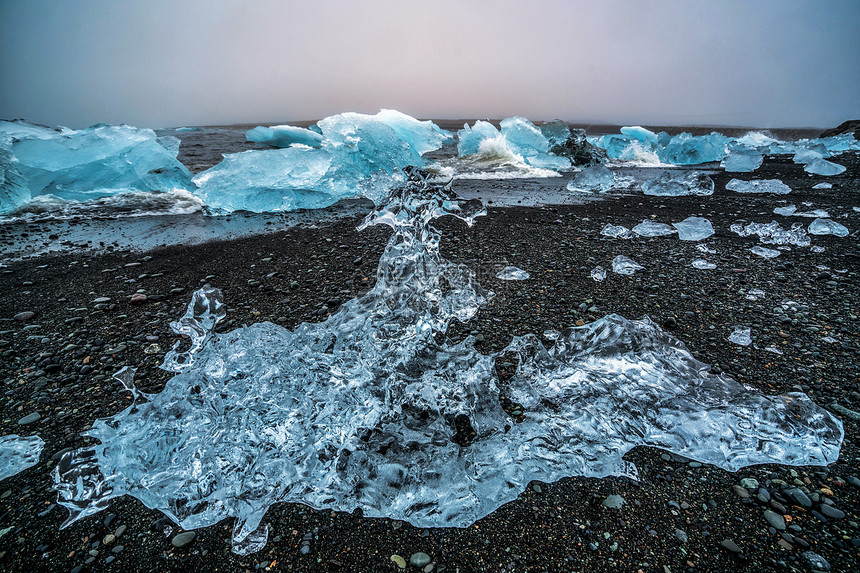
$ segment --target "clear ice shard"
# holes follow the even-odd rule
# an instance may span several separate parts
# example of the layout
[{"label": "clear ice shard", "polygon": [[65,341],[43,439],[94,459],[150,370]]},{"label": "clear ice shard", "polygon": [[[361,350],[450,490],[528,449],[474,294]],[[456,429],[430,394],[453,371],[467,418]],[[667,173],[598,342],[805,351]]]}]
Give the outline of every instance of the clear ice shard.
[{"label": "clear ice shard", "polygon": [[830,214],[826,211],[821,209],[815,209],[810,211],[798,212],[796,205],[791,205],[787,206],[774,208],[773,213],[778,215],[787,216],[818,218],[828,218]]},{"label": "clear ice shard", "polygon": [[745,226],[739,223],[732,224],[729,229],[742,237],[757,235],[762,243],[784,245],[809,246],[811,242],[802,224],[798,223],[794,223],[790,229],[784,229],[775,221],[768,223],[750,223]]},{"label": "clear ice shard", "polygon": [[752,343],[751,334],[751,329],[748,327],[737,326],[733,331],[728,338],[729,341],[740,346],[748,346]]},{"label": "clear ice shard", "polygon": [[317,148],[321,147],[322,143],[322,135],[311,130],[295,126],[287,125],[278,125],[269,127],[263,126],[258,126],[246,132],[246,141],[261,143],[274,147],[283,148],[298,144],[310,147]]},{"label": "clear ice shard", "polygon": [[623,255],[617,255],[612,262],[612,270],[617,274],[628,275],[632,275],[638,270],[645,268],[631,259]]},{"label": "clear ice shard", "polygon": [[606,224],[601,231],[601,235],[615,238],[628,239],[633,238],[634,234],[627,227],[619,225]]},{"label": "clear ice shard", "polygon": [[750,249],[750,252],[758,256],[769,259],[774,258],[780,255],[780,251],[771,249],[758,245]]},{"label": "clear ice shard", "polygon": [[10,477],[37,464],[44,446],[44,441],[38,436],[22,437],[11,433],[11,435],[0,436],[0,480]]},{"label": "clear ice shard", "polygon": [[328,117],[318,122],[322,139],[321,148],[291,147],[286,149],[256,150],[226,155],[221,163],[197,175],[194,180],[198,187],[196,193],[210,209],[222,212],[245,210],[258,212],[285,211],[326,207],[346,197],[366,197],[375,202],[385,197],[389,190],[405,181],[403,170],[408,167],[420,167],[424,165],[422,154],[451,142],[451,135],[428,121],[423,122],[392,110],[382,110],[375,115],[345,113]]},{"label": "clear ice shard", "polygon": [[826,149],[822,151],[806,148],[798,150],[794,155],[793,160],[794,163],[806,165],[818,159],[822,159],[826,153]]},{"label": "clear ice shard", "polygon": [[694,136],[685,132],[673,137],[664,149],[659,151],[660,158],[663,162],[678,165],[693,165],[711,162],[720,161],[725,157],[727,144],[731,141],[724,135],[714,132],[708,135]]},{"label": "clear ice shard", "polygon": [[798,208],[794,205],[789,205],[784,207],[777,207],[773,209],[773,213],[778,215],[785,216],[791,216],[795,214]]},{"label": "clear ice shard", "polygon": [[[135,390],[133,371],[126,369],[117,374],[134,401],[112,417],[95,421],[87,436],[96,439],[93,446],[64,454],[53,472],[59,503],[71,511],[65,526],[105,508],[112,498],[129,494],[190,530],[235,517],[233,549],[243,555],[264,546],[268,529],[262,521],[271,504],[289,501],[346,513],[361,508],[365,516],[405,520],[419,527],[466,527],[517,497],[532,480],[551,482],[566,476],[636,476],[635,466],[622,457],[638,444],[657,447],[732,471],[751,464],[825,465],[837,459],[843,436],[842,423],[799,393],[773,397],[758,395],[696,360],[683,344],[648,319],[631,320],[612,314],[582,327],[562,330],[547,348],[535,334],[517,337],[497,355],[480,354],[471,336],[457,343],[445,339],[451,320],[469,321],[490,299],[467,267],[444,260],[439,251],[440,235],[431,220],[447,213],[470,222],[484,209],[480,203],[456,202],[443,191],[412,182],[369,216],[363,225],[386,224],[394,229],[378,265],[376,285],[365,294],[347,302],[324,322],[301,324],[291,331],[267,321],[220,333],[214,328],[225,312],[219,291],[206,286],[195,294],[186,313],[172,328],[189,336],[190,349],[174,348],[162,366],[175,373],[158,395]],[[501,407],[501,394],[523,405],[525,415],[513,421]],[[498,378],[495,363],[503,356],[517,365]]]},{"label": "clear ice shard", "polygon": [[530,274],[527,272],[515,266],[507,266],[496,274],[497,279],[509,281],[515,281],[526,280],[530,278]]},{"label": "clear ice shard", "polygon": [[647,195],[659,196],[712,195],[714,190],[713,180],[706,174],[698,171],[664,171],[661,175],[646,181],[642,184],[643,193]]},{"label": "clear ice shard", "polygon": [[590,275],[593,280],[597,282],[601,282],[606,279],[607,275],[607,271],[602,266],[598,265],[591,270]]},{"label": "clear ice shard", "polygon": [[15,122],[4,122],[0,127],[0,134],[5,133],[13,138],[12,149],[18,170],[25,180],[31,196],[50,194],[66,200],[84,201],[130,191],[169,191],[175,189],[191,190],[191,174],[176,158],[179,146],[176,138],[159,138],[151,129],[140,129],[125,125],[96,125],[80,131],[64,130],[58,131],[33,125],[24,130]]},{"label": "clear ice shard", "polygon": [[812,188],[817,190],[822,189],[830,189],[833,187],[832,183],[822,182],[824,183],[819,183],[813,186]]},{"label": "clear ice shard", "polygon": [[824,235],[831,234],[839,237],[843,237],[849,235],[849,230],[843,225],[837,222],[827,218],[817,218],[811,222],[808,228],[808,232],[813,235]]},{"label": "clear ice shard", "polygon": [[780,180],[774,179],[758,180],[746,181],[737,179],[733,179],[726,184],[726,189],[740,193],[762,193],[787,194],[791,192],[791,188]]},{"label": "clear ice shard", "polygon": [[709,220],[701,217],[691,216],[678,223],[673,223],[673,226],[677,229],[680,240],[691,241],[699,241],[714,235],[714,228]]},{"label": "clear ice shard", "polygon": [[0,216],[12,213],[30,201],[31,197],[26,180],[21,174],[17,167],[17,163],[12,152],[12,137],[0,133]]},{"label": "clear ice shard", "polygon": [[597,192],[602,193],[611,189],[614,181],[614,174],[610,169],[601,164],[597,164],[585,168],[574,175],[567,185],[567,190],[574,191]]},{"label": "clear ice shard", "polygon": [[711,270],[716,269],[717,265],[706,260],[699,258],[701,259],[696,259],[690,264],[693,268],[705,270]]},{"label": "clear ice shard", "polygon": [[678,230],[667,224],[654,222],[648,219],[645,219],[639,224],[632,228],[632,232],[643,237],[653,237],[669,235],[676,233]]},{"label": "clear ice shard", "polygon": [[825,176],[831,176],[840,174],[846,171],[846,167],[829,161],[822,158],[818,158],[809,163],[804,167],[804,171],[814,174]]}]

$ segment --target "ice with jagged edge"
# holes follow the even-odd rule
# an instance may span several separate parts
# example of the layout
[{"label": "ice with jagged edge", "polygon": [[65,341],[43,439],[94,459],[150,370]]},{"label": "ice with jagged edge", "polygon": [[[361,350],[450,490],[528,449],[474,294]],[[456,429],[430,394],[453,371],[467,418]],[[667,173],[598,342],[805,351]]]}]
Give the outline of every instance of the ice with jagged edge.
[{"label": "ice with jagged edge", "polygon": [[516,281],[527,280],[530,278],[530,274],[524,270],[514,266],[507,266],[496,274],[496,278],[500,280],[511,281]]},{"label": "ice with jagged edge", "polygon": [[296,145],[302,145],[314,148],[318,148],[322,146],[322,135],[314,131],[296,126],[286,125],[278,125],[274,126],[258,126],[246,132],[246,140],[250,142],[255,142],[264,144],[273,147],[284,148]]},{"label": "ice with jagged edge", "polygon": [[568,183],[566,189],[572,191],[579,191],[604,193],[612,188],[614,181],[614,174],[610,169],[601,164],[597,164],[585,168],[576,174]]},{"label": "ice with jagged edge", "polygon": [[691,266],[694,268],[702,270],[711,270],[716,269],[717,265],[704,259],[699,258],[692,261]]},{"label": "ice with jagged edge", "polygon": [[813,235],[824,235],[831,234],[838,237],[843,237],[849,234],[848,228],[841,224],[828,218],[817,218],[811,222],[808,228],[808,232]]},{"label": "ice with jagged edge", "polygon": [[635,237],[631,230],[624,226],[607,223],[602,229],[600,235],[606,236],[614,238],[629,239]]},{"label": "ice with jagged edge", "polygon": [[710,221],[706,218],[691,216],[682,221],[672,225],[677,229],[680,240],[691,241],[699,241],[707,238],[713,235],[715,231]]},{"label": "ice with jagged edge", "polygon": [[735,223],[730,226],[730,230],[742,237],[757,235],[762,243],[769,244],[786,245],[809,246],[811,242],[802,224],[798,223],[793,223],[790,229],[783,229],[778,222],[772,221],[769,223],[763,223],[751,222],[745,226],[740,223]]},{"label": "ice with jagged edge", "polygon": [[794,205],[788,205],[784,207],[777,207],[773,209],[773,213],[778,215],[787,216],[818,218],[829,218],[829,213],[822,209],[818,209],[802,212],[797,211],[797,207]]},{"label": "ice with jagged edge", "polygon": [[424,167],[423,154],[453,142],[453,136],[429,121],[421,121],[397,111],[384,109],[374,115],[348,112],[328,117],[317,123],[321,133],[321,147],[294,146],[284,149],[254,150],[226,155],[221,163],[195,176],[196,192],[209,208],[217,212],[244,210],[258,212],[287,211],[327,207],[346,197],[364,197],[377,201],[385,197],[389,190],[403,183],[405,167]]},{"label": "ice with jagged edge", "polygon": [[756,149],[732,141],[727,147],[728,153],[721,163],[724,170],[728,172],[753,172],[761,166],[764,158],[761,152]]},{"label": "ice with jagged edge", "polygon": [[644,182],[642,188],[644,194],[654,196],[680,196],[697,195],[701,196],[712,195],[714,191],[714,182],[707,174],[697,171],[666,171]]},{"label": "ice with jagged edge", "polygon": [[655,237],[669,235],[676,233],[678,230],[667,224],[655,222],[648,219],[646,219],[632,228],[632,232],[643,237]]},{"label": "ice with jagged edge", "polygon": [[154,131],[125,125],[109,125],[99,124],[83,130],[53,129],[23,122],[0,122],[0,135],[5,134],[12,138],[12,150],[17,168],[24,180],[31,196],[53,195],[64,200],[85,201],[126,192],[141,191],[170,191],[176,189],[192,190],[190,171],[176,159],[180,141],[173,136],[158,137]]},{"label": "ice with jagged edge", "polygon": [[31,195],[26,180],[18,169],[12,148],[12,137],[0,132],[0,215],[5,215],[14,212],[31,200]]},{"label": "ice with jagged edge", "polygon": [[846,167],[845,166],[834,163],[822,158],[818,158],[805,165],[804,170],[809,173],[825,176],[831,176],[840,174],[846,171]]},{"label": "ice with jagged edge", "polygon": [[738,326],[733,329],[733,331],[727,339],[735,344],[742,346],[749,346],[752,342],[750,327]]},{"label": "ice with jagged edge", "polygon": [[30,436],[24,437],[13,434],[0,436],[0,480],[13,476],[37,464],[44,446],[44,442],[39,436]]},{"label": "ice with jagged edge", "polygon": [[612,261],[612,269],[616,274],[627,275],[633,275],[638,270],[644,269],[644,267],[625,255],[617,255]]},{"label": "ice with jagged edge", "polygon": [[[837,459],[843,436],[842,423],[800,393],[762,397],[696,360],[683,344],[648,319],[630,320],[611,314],[588,325],[557,332],[548,348],[533,334],[517,337],[497,355],[478,353],[470,336],[456,343],[444,337],[451,320],[468,321],[490,300],[467,267],[445,260],[439,252],[440,235],[431,220],[448,213],[470,222],[483,211],[479,202],[462,203],[416,184],[411,190],[396,193],[361,226],[387,224],[394,230],[379,262],[376,285],[320,323],[302,323],[291,331],[266,321],[219,334],[214,327],[227,313],[220,292],[207,286],[195,293],[184,316],[170,326],[188,338],[191,347],[169,351],[162,367],[176,373],[159,394],[145,394],[134,388],[132,371],[124,368],[116,375],[133,397],[132,405],[112,417],[95,421],[88,433],[96,445],[64,454],[53,473],[60,504],[71,510],[65,526],[105,508],[112,498],[128,494],[164,513],[187,530],[234,518],[233,551],[244,555],[264,547],[269,529],[262,521],[269,507],[278,502],[297,502],[313,507],[404,520],[420,527],[467,526],[518,497],[532,480],[551,482],[566,476],[637,476],[636,468],[622,457],[637,445],[651,445],[732,471],[751,464],[825,465]],[[501,393],[522,405],[526,413],[515,422],[500,406]],[[498,378],[493,362],[504,355],[518,364],[510,377]]]},{"label": "ice with jagged edge", "polygon": [[477,121],[470,127],[467,123],[458,133],[458,155],[462,157],[475,156],[470,160],[482,163],[489,167],[502,167],[523,164],[534,168],[551,171],[556,171],[572,168],[569,158],[553,155],[549,151],[553,144],[541,130],[526,118],[517,116],[504,119],[500,123],[500,130],[487,121]]},{"label": "ice with jagged edge", "polygon": [[736,179],[732,179],[726,185],[726,189],[740,193],[762,193],[787,194],[791,192],[791,188],[780,180],[775,179],[753,180],[748,181]]}]

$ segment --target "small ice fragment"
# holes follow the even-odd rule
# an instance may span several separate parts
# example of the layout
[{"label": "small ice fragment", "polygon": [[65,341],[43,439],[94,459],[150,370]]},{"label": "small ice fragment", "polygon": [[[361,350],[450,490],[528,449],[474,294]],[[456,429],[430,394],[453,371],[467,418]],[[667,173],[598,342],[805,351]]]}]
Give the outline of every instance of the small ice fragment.
[{"label": "small ice fragment", "polygon": [[612,262],[612,269],[614,273],[625,275],[632,275],[638,270],[645,268],[631,259],[623,255],[619,255],[614,258]]},{"label": "small ice fragment", "polygon": [[782,351],[777,348],[773,346],[769,346],[765,348],[765,351],[780,355],[784,354],[783,353]]},{"label": "small ice fragment", "polygon": [[10,477],[38,463],[45,442],[37,436],[20,437],[14,434],[4,436],[0,436],[0,480]]},{"label": "small ice fragment", "polygon": [[497,272],[496,278],[503,280],[513,280],[517,281],[522,280],[526,280],[530,278],[530,274],[527,272],[515,266],[507,266],[498,273]]},{"label": "small ice fragment", "polygon": [[821,253],[825,251],[825,247],[815,245],[817,246],[812,246],[810,250],[815,253]]},{"label": "small ice fragment", "polygon": [[661,175],[643,182],[642,189],[644,194],[652,196],[665,196],[712,195],[714,190],[713,180],[705,173],[697,171],[664,171]]},{"label": "small ice fragment", "polygon": [[841,238],[848,235],[849,231],[846,227],[830,219],[818,218],[809,224],[808,231],[809,233],[815,235],[824,235],[831,234]]},{"label": "small ice fragment", "polygon": [[619,225],[606,224],[601,231],[601,235],[615,238],[628,239],[633,237],[633,233],[627,228],[623,226]]},{"label": "small ice fragment", "polygon": [[847,169],[843,166],[824,159],[816,159],[804,167],[804,171],[818,175],[827,176],[837,175],[842,173]]},{"label": "small ice fragment", "polygon": [[711,270],[716,269],[717,265],[708,261],[704,259],[697,259],[691,262],[691,266],[697,269],[707,270]]},{"label": "small ice fragment", "polygon": [[860,207],[852,207],[852,210],[856,212],[860,212]]},{"label": "small ice fragment", "polygon": [[812,188],[817,190],[826,189],[830,189],[833,187],[831,183],[823,183],[825,182],[814,185]]},{"label": "small ice fragment", "polygon": [[710,254],[716,254],[717,251],[704,244],[698,244],[696,248],[702,252]]},{"label": "small ice fragment", "polygon": [[[607,271],[603,267],[599,265],[592,269],[590,274],[591,278],[597,282],[601,282],[605,279],[607,275]],[[625,272],[621,274],[626,274]]]},{"label": "small ice fragment", "polygon": [[698,241],[708,238],[714,234],[714,228],[709,220],[701,217],[694,217],[692,216],[678,223],[673,223],[673,226],[678,230],[679,240],[692,241]]},{"label": "small ice fragment", "polygon": [[749,236],[754,234],[759,236],[759,240],[763,243],[767,244],[807,246],[811,243],[804,227],[799,223],[794,223],[790,229],[784,229],[775,221],[766,224],[753,222],[745,226],[739,223],[732,224],[729,229],[743,237]]},{"label": "small ice fragment", "polygon": [[785,216],[791,216],[797,211],[797,207],[794,205],[790,205],[783,207],[777,207],[773,209],[773,213],[778,215]]},{"label": "small ice fragment", "polygon": [[748,300],[754,301],[758,300],[766,294],[763,290],[757,289],[751,289],[747,294],[745,298]]},{"label": "small ice fragment", "polygon": [[597,164],[585,168],[574,176],[569,182],[566,189],[570,191],[603,192],[607,191],[613,186],[614,176],[611,170],[601,164]]},{"label": "small ice fragment", "polygon": [[558,330],[550,329],[544,331],[543,335],[545,339],[550,340],[554,340],[552,341],[558,340],[561,334]]},{"label": "small ice fragment", "polygon": [[832,344],[840,342],[838,340],[834,338],[829,336],[826,336],[822,338],[823,341]]},{"label": "small ice fragment", "polygon": [[677,231],[667,224],[654,222],[646,219],[632,229],[633,232],[644,237],[653,237],[673,234]]},{"label": "small ice fragment", "polygon": [[791,188],[779,180],[775,179],[757,180],[747,181],[736,179],[732,179],[726,186],[726,190],[734,191],[740,193],[762,193],[787,194],[791,192]]},{"label": "small ice fragment", "polygon": [[749,327],[745,327],[737,326],[728,338],[729,341],[742,346],[748,346],[752,343],[751,336],[751,330]]},{"label": "small ice fragment", "polygon": [[749,250],[754,254],[766,258],[774,258],[780,255],[780,251],[775,250],[766,248],[759,245],[752,248]]}]

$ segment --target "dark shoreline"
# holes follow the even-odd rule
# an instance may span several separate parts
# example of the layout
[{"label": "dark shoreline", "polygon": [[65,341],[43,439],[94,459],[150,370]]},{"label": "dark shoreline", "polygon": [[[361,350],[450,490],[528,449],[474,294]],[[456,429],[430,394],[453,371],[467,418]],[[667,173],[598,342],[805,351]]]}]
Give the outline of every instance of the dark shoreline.
[{"label": "dark shoreline", "polygon": [[[149,251],[50,255],[11,263],[0,271],[0,377],[4,383],[0,414],[0,435],[37,433],[47,442],[39,465],[0,483],[0,531],[12,528],[0,537],[0,568],[9,571],[125,571],[255,571],[264,563],[274,571],[395,571],[392,554],[429,553],[438,571],[666,571],[809,571],[805,550],[822,555],[836,572],[860,568],[860,480],[859,423],[842,415],[846,436],[840,460],[828,468],[756,466],[733,473],[685,461],[651,448],[637,448],[626,457],[638,465],[641,480],[569,478],[535,487],[470,528],[422,530],[402,523],[279,503],[269,511],[270,543],[259,553],[241,558],[229,552],[230,522],[197,531],[193,543],[177,549],[158,529],[168,523],[133,499],[116,500],[106,511],[60,531],[66,512],[55,504],[49,473],[56,452],[87,443],[78,436],[96,418],[115,413],[129,402],[109,375],[124,364],[138,367],[142,391],[158,392],[169,376],[156,367],[175,339],[167,324],[181,315],[193,291],[206,281],[223,290],[230,311],[223,331],[266,319],[293,329],[300,321],[316,321],[372,284],[377,262],[389,232],[379,227],[356,232],[356,216],[234,240],[170,247]],[[471,228],[451,219],[440,219],[443,255],[469,265],[497,296],[472,322],[449,329],[452,340],[475,332],[482,352],[498,351],[514,336],[591,321],[613,311],[633,319],[647,314],[686,344],[695,356],[766,394],[802,390],[823,407],[835,403],[860,412],[860,264],[860,212],[860,156],[854,152],[835,159],[849,171],[833,178],[811,177],[788,158],[769,158],[763,167],[741,179],[780,178],[795,190],[789,196],[743,195],[724,191],[729,174],[717,174],[714,196],[665,198],[629,194],[594,203],[536,208],[493,208]],[[853,232],[848,237],[812,236],[824,253],[795,247],[770,261],[748,254],[755,241],[738,237],[727,228],[737,220],[808,224],[812,219],[775,216],[772,207],[806,202],[828,211]],[[631,227],[652,214],[661,222],[677,222],[692,214],[709,218],[715,226],[716,271],[695,270],[688,263],[702,255],[693,244],[670,238],[619,240],[598,235],[607,222]],[[646,268],[630,278],[613,274],[599,284],[588,276],[594,265],[609,266],[615,254],[629,255]],[[820,501],[805,507],[785,493],[780,481],[832,501],[845,518],[826,517]],[[744,349],[725,340],[736,323],[753,327],[754,345]],[[493,277],[507,263],[530,271],[531,281],[506,283]],[[801,530],[769,531],[764,510],[790,516]],[[755,478],[778,505],[756,499],[757,491],[738,490],[742,478]],[[622,509],[607,509],[600,504],[611,493],[626,499]],[[128,529],[107,547],[93,544],[122,525]],[[809,310],[775,313],[783,300],[794,300]],[[36,410],[43,419],[22,427],[16,421]],[[743,294],[756,287],[767,293],[758,301],[748,301]],[[150,299],[134,306],[128,298],[142,288]],[[12,317],[23,310],[37,313],[23,324]],[[811,190],[820,180],[834,183],[831,190]],[[91,302],[98,297],[112,298],[102,309]],[[771,344],[784,350],[781,356],[763,350]],[[726,548],[731,539],[743,555]],[[822,342],[831,333],[839,343]],[[89,550],[99,552],[88,565]],[[305,539],[310,552],[299,553]]]}]

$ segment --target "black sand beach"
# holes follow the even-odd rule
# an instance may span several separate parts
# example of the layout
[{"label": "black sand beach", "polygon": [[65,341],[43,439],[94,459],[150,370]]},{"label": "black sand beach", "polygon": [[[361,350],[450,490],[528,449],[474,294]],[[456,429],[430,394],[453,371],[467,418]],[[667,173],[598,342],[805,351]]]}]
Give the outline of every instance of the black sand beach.
[{"label": "black sand beach", "polygon": [[[397,558],[424,552],[431,560],[424,571],[623,571],[664,572],[733,570],[782,572],[825,569],[809,552],[819,555],[834,572],[860,569],[860,451],[860,295],[860,212],[860,155],[849,152],[835,159],[849,170],[831,178],[809,176],[789,158],[770,158],[753,174],[740,174],[741,179],[779,178],[794,190],[790,195],[742,195],[724,190],[729,174],[715,174],[716,193],[705,197],[649,197],[635,192],[581,205],[494,208],[471,229],[456,220],[440,219],[443,255],[469,265],[496,296],[474,321],[448,331],[453,340],[475,333],[483,352],[499,351],[516,335],[590,322],[611,312],[635,319],[647,314],[686,344],[696,357],[766,395],[800,390],[844,420],[846,435],[840,460],[829,467],[755,466],[731,473],[648,448],[638,448],[626,456],[638,466],[641,480],[568,478],[552,484],[534,483],[519,498],[467,529],[419,529],[405,523],[280,504],[269,510],[270,542],[261,552],[243,558],[230,553],[230,522],[182,536],[169,520],[129,498],[114,501],[106,511],[59,531],[67,510],[57,506],[50,473],[62,451],[88,443],[79,436],[95,419],[117,413],[130,398],[110,376],[122,366],[135,366],[140,390],[158,392],[170,375],[156,368],[176,339],[168,323],[182,315],[193,291],[207,282],[223,291],[230,310],[221,330],[266,320],[291,328],[303,321],[319,321],[345,301],[370,288],[388,231],[378,227],[356,232],[360,217],[347,217],[234,240],[148,250],[49,255],[13,262],[0,269],[0,376],[0,434],[38,434],[47,442],[39,464],[0,483],[0,569],[15,571],[397,571]],[[795,247],[772,260],[748,252],[758,241],[731,233],[728,226],[739,221],[810,223],[811,219],[773,216],[773,207],[805,204],[828,211],[853,232],[848,237],[813,236],[824,252]],[[599,235],[606,222],[631,227],[653,215],[658,222],[673,223],[692,215],[707,217],[714,224],[715,270],[694,270],[689,262],[702,256],[695,244],[670,237],[622,240]],[[646,267],[631,277],[611,273],[601,284],[588,276],[594,265],[607,267],[621,253]],[[738,323],[752,327],[754,345],[744,348],[726,340]],[[530,271],[529,281],[503,282],[494,274],[508,264]],[[601,505],[613,493],[625,499],[620,510]],[[521,182],[485,182],[494,194]],[[568,177],[535,183],[563,190]],[[23,426],[18,421],[36,411],[41,418]],[[752,288],[766,293],[756,301],[745,298]],[[811,189],[822,180],[833,184],[833,189]],[[145,294],[146,301],[131,303],[133,293]],[[24,321],[13,318],[23,312],[35,313]]]}]

